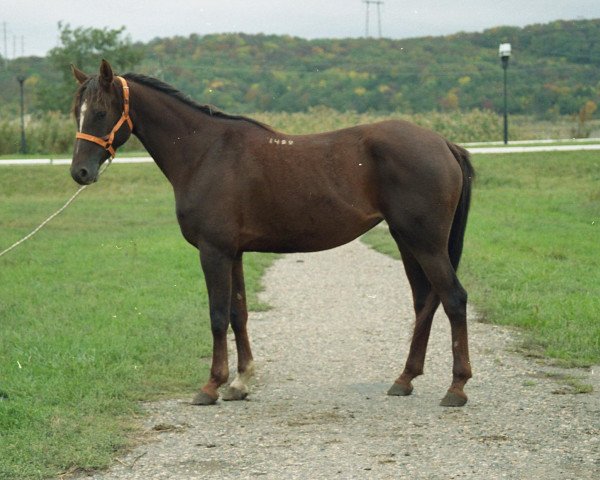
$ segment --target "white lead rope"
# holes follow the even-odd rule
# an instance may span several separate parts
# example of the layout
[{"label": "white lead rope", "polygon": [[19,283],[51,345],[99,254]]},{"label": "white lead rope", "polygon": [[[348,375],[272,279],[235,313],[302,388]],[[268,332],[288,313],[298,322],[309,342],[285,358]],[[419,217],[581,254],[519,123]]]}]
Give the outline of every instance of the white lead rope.
[{"label": "white lead rope", "polygon": [[[71,196],[63,206],[51,215],[30,233],[6,249],[0,252],[0,257],[1,257],[12,250],[32,237],[47,224],[53,219],[67,208],[83,190],[90,185],[83,185]],[[112,162],[112,156],[108,161],[103,167],[98,174],[99,177]]]}]

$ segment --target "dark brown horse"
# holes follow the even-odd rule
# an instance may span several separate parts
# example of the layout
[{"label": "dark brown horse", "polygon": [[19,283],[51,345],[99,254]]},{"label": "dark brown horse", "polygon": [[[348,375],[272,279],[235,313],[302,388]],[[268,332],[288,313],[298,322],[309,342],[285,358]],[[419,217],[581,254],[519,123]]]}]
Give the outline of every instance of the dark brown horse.
[{"label": "dark brown horse", "polygon": [[214,404],[219,396],[218,389],[229,380],[226,333],[231,324],[237,345],[238,374],[222,395],[226,401],[246,398],[247,384],[253,372],[253,359],[246,328],[247,312],[242,261],[243,252],[304,252],[328,249],[346,244],[385,220],[400,251],[413,294],[416,322],[406,366],[387,393],[391,395],[409,395],[413,388],[411,381],[422,372],[433,315],[441,301],[452,327],[453,381],[441,405],[462,406],[468,400],[462,388],[471,376],[468,348],[466,313],[467,296],[455,273],[461,256],[469,206],[473,171],[466,151],[430,131],[403,121],[388,121],[314,135],[287,135],[249,118],[229,115],[207,106],[197,104],[167,84],[135,73],[116,77],[107,61],[102,62],[99,75],[88,76],[73,66],[73,72],[80,85],[75,99],[74,112],[78,127],[71,170],[72,178],[82,185],[96,181],[100,165],[135,133],[174,188],[177,218],[184,238],[199,250],[209,297],[213,350],[210,378],[193,400],[193,404]]}]

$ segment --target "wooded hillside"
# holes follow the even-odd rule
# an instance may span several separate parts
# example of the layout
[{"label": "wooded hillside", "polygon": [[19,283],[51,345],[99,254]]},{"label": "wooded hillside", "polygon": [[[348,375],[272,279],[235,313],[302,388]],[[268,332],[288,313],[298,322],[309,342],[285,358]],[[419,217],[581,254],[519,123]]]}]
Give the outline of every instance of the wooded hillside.
[{"label": "wooded hillside", "polygon": [[[499,43],[511,42],[513,49],[508,75],[511,113],[523,113],[547,116],[578,113],[587,102],[600,103],[600,19],[576,21],[561,21],[522,28],[498,27],[479,33],[460,33],[449,36],[399,40],[383,39],[330,39],[308,40],[291,36],[227,34],[156,39],[146,44],[132,44],[142,59],[133,70],[163,79],[203,103],[211,103],[231,112],[282,111],[305,111],[310,107],[323,105],[342,111],[416,112],[485,109],[500,111],[502,104],[502,71],[497,52]],[[43,92],[53,83],[61,81],[64,73],[52,69],[47,58],[24,58],[9,62],[9,67],[0,71],[0,115],[16,112],[18,92],[17,74],[27,73],[28,111],[55,109],[68,110],[71,98],[54,99]],[[82,69],[90,69],[86,59],[80,59]]]}]

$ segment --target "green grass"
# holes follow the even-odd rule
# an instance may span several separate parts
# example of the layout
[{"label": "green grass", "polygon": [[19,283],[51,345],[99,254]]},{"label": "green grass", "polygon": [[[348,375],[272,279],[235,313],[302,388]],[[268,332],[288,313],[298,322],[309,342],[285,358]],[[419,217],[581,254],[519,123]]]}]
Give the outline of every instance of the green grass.
[{"label": "green grass", "polygon": [[[176,221],[171,187],[154,165],[114,165],[103,176],[100,182],[88,188],[70,207],[34,237],[0,259],[0,479],[45,478],[73,468],[90,469],[107,466],[118,450],[132,443],[140,401],[178,395],[188,396],[205,381],[208,369],[205,357],[210,354],[211,344],[206,293],[196,250],[183,240]],[[2,167],[0,174],[0,251],[23,236],[64,203],[76,188],[65,167]],[[262,307],[256,299],[262,273],[273,257],[266,255],[245,255],[245,267],[251,307]]]},{"label": "green grass", "polygon": [[[596,152],[554,152],[546,153],[475,155],[473,161],[477,175],[463,258],[459,275],[483,320],[499,324],[518,326],[526,332],[527,352],[534,351],[568,365],[600,364],[600,155]],[[395,247],[385,230],[377,229],[365,237],[366,241],[386,253],[395,253]]]},{"label": "green grass", "polygon": [[552,393],[557,394],[585,394],[593,392],[593,385],[583,382],[583,378],[580,376],[575,376],[568,374],[552,372],[548,372],[543,375],[554,380],[559,384],[559,388],[555,389]]}]

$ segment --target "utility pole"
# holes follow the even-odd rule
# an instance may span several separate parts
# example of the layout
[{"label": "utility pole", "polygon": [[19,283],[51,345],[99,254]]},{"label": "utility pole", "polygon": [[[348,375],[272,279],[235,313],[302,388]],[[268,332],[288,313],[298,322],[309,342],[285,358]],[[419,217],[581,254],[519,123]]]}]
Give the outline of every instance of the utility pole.
[{"label": "utility pole", "polygon": [[3,22],[3,27],[4,47],[4,58],[5,68],[7,68],[8,64],[8,55],[7,36],[7,26],[6,22]]},{"label": "utility pole", "polygon": [[378,37],[380,38],[382,37],[381,20],[380,8],[383,3],[383,1],[376,1],[377,8],[378,26]]},{"label": "utility pole", "polygon": [[378,33],[378,37],[380,38],[382,37],[381,18],[381,11],[380,7],[385,2],[382,0],[363,0],[366,6],[366,20],[365,35],[368,39],[369,35],[370,13],[370,5],[372,4],[376,5],[377,9]]},{"label": "utility pole", "polygon": [[370,4],[371,2],[367,0],[363,0],[363,4],[364,2],[366,5],[366,16],[365,33],[365,37],[368,38],[369,36],[369,14]]},{"label": "utility pole", "polygon": [[508,103],[507,80],[507,70],[509,61],[512,51],[510,43],[504,43],[500,44],[499,51],[499,57],[501,58],[503,71],[504,71],[504,106],[503,110],[504,136],[504,144],[508,144]]},{"label": "utility pole", "polygon": [[27,153],[27,147],[25,133],[24,110],[24,83],[26,79],[25,75],[20,75],[16,78],[20,86],[20,93],[21,127],[21,142],[20,153],[25,154]]}]

